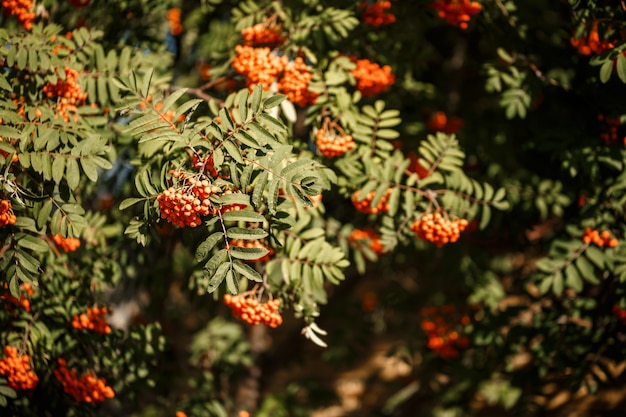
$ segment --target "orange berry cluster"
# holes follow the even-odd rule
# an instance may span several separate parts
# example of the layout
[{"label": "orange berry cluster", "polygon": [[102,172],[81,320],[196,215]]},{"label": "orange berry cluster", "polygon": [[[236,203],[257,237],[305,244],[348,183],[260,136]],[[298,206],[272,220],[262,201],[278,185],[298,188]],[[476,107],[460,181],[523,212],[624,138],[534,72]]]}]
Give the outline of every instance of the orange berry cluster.
[{"label": "orange berry cluster", "polygon": [[385,92],[389,86],[393,85],[395,81],[395,75],[391,73],[391,68],[388,64],[382,67],[377,63],[365,59],[356,60],[356,67],[350,72],[355,78],[357,83],[356,88],[361,92],[363,96],[373,96]]},{"label": "orange berry cluster", "polygon": [[115,394],[111,387],[107,386],[104,378],[96,378],[95,373],[85,373],[79,378],[74,370],[67,369],[65,359],[59,358],[58,360],[59,368],[54,371],[54,375],[61,383],[65,392],[72,396],[75,401],[95,404],[103,402],[107,398],[114,398]]},{"label": "orange berry cluster", "polygon": [[[35,293],[30,283],[25,282],[19,287],[24,293],[20,294],[20,298],[18,299],[8,292],[0,294],[0,300],[5,300],[15,305],[21,305],[26,312],[31,312],[31,306],[30,301],[28,297],[32,296]],[[6,282],[3,289],[8,290],[8,285]]]},{"label": "orange berry cluster", "polygon": [[622,323],[622,324],[626,325],[626,310],[622,309],[621,309],[619,305],[615,305],[612,310],[613,314],[617,317],[619,318]]},{"label": "orange berry cluster", "polygon": [[[13,162],[17,162],[19,159],[17,153],[14,153],[12,156],[11,161]],[[8,156],[8,152],[1,150],[0,151],[0,155],[1,155],[5,158],[9,157]],[[0,137],[0,142],[4,142],[4,138],[2,137]],[[2,119],[0,119],[0,124],[2,123]]]},{"label": "orange berry cluster", "polygon": [[445,20],[448,24],[459,27],[462,29],[467,29],[471,16],[479,13],[482,8],[479,2],[468,0],[437,0],[429,5],[436,10],[439,17]]},{"label": "orange berry cluster", "polygon": [[181,8],[170,8],[167,12],[166,16],[167,18],[171,34],[177,36],[182,33],[183,27],[180,20],[181,14]]},{"label": "orange berry cluster", "polygon": [[355,148],[356,144],[351,135],[346,134],[342,130],[340,131],[333,126],[326,126],[326,123],[324,126],[316,131],[316,144],[319,151],[324,156],[329,158],[338,157]]},{"label": "orange berry cluster", "polygon": [[386,10],[391,8],[391,1],[377,1],[369,5],[367,2],[361,2],[358,8],[365,9],[361,15],[361,19],[363,23],[378,27],[396,22],[395,15],[386,11]]},{"label": "orange berry cluster", "polygon": [[251,27],[243,28],[242,33],[244,40],[244,45],[249,46],[258,46],[262,45],[273,46],[284,43],[284,39],[281,35],[280,31],[274,24],[274,27],[269,27],[265,24],[259,23]]},{"label": "orange berry cluster", "polygon": [[105,307],[100,308],[94,307],[96,308],[87,308],[87,312],[79,315],[74,315],[72,319],[72,327],[76,329],[82,329],[91,330],[98,333],[105,334],[111,333],[111,328],[104,317],[109,313],[108,309]]},{"label": "orange berry cluster", "polygon": [[292,62],[287,63],[278,82],[278,91],[285,94],[289,101],[299,106],[303,107],[315,103],[319,93],[309,92],[308,87],[313,75],[308,69],[303,59],[297,56]]},{"label": "orange berry cluster", "polygon": [[191,160],[193,167],[201,171],[207,170],[212,178],[217,178],[219,174],[214,165],[214,156],[215,155],[211,154],[205,157],[201,157],[200,154],[195,154],[191,156]]},{"label": "orange berry cluster", "polygon": [[374,252],[377,254],[381,254],[384,252],[384,248],[380,240],[380,235],[374,230],[370,228],[364,229],[354,229],[350,235],[349,240],[357,249],[361,247],[365,244]]},{"label": "orange berry cluster", "polygon": [[273,248],[265,246],[262,241],[258,240],[252,240],[234,239],[229,242],[230,246],[242,247],[243,248],[264,248],[270,250],[267,254],[259,258],[255,259],[247,260],[250,262],[263,262],[269,260],[271,256],[274,252]]},{"label": "orange berry cluster", "polygon": [[280,73],[288,63],[288,58],[284,56],[279,57],[271,53],[270,47],[257,48],[246,46],[237,45],[235,48],[237,55],[232,62],[232,66],[235,70],[246,78],[247,87],[251,88],[260,83],[266,91],[269,89],[271,84],[275,81]]},{"label": "orange berry cluster", "polygon": [[584,37],[577,38],[571,37],[570,40],[572,46],[576,48],[581,55],[601,54],[607,50],[614,48],[614,44],[606,40],[601,40],[598,31],[598,21],[594,22],[586,40]]},{"label": "orange berry cluster", "polygon": [[[81,86],[77,83],[79,72],[65,66],[64,70],[65,74],[65,80],[59,78],[55,85],[50,82],[43,86],[43,91],[48,98],[57,98],[57,108],[58,112],[66,123],[70,121],[69,112],[76,113],[78,106],[82,105],[87,98],[87,92],[83,92]],[[77,117],[75,114],[74,121],[77,121]],[[55,118],[59,116],[55,115]]]},{"label": "orange berry cluster", "polygon": [[7,380],[9,386],[16,391],[24,391],[34,389],[38,383],[39,379],[31,367],[31,359],[29,355],[19,355],[17,349],[11,346],[5,346],[4,351],[5,357],[0,360],[0,375],[3,375]]},{"label": "orange berry cluster", "polygon": [[434,243],[441,248],[444,244],[456,242],[459,238],[461,232],[465,230],[469,223],[466,219],[449,220],[443,216],[438,212],[433,213],[425,213],[410,226],[410,229],[417,234],[417,237],[423,240]]},{"label": "orange berry cluster", "polygon": [[23,27],[27,30],[31,30],[33,22],[36,16],[33,10],[33,0],[2,0],[0,4],[1,4],[3,10],[3,14],[8,15],[15,16]]},{"label": "orange berry cluster", "polygon": [[[619,137],[618,130],[621,125],[620,117],[606,117],[599,113],[598,118],[599,122],[603,123],[603,131],[600,135],[600,138],[608,145],[614,144],[620,139]],[[626,145],[626,136],[622,137],[622,142]]]},{"label": "orange berry cluster", "polygon": [[171,171],[170,175],[183,181],[176,187],[171,187],[160,194],[157,198],[162,218],[168,221],[172,224],[178,227],[198,227],[202,222],[200,216],[213,215],[230,211],[238,211],[246,206],[238,204],[226,205],[217,208],[210,199],[210,195],[220,195],[233,193],[230,189],[223,190],[219,187],[211,184],[207,176],[199,174],[190,177],[183,172],[177,171]]},{"label": "orange berry cluster", "polygon": [[225,294],[224,299],[224,303],[232,310],[234,315],[240,318],[250,325],[264,324],[274,329],[283,323],[283,319],[278,311],[280,304],[280,300],[275,299],[262,303],[252,294],[242,295],[235,295]]},{"label": "orange berry cluster", "polygon": [[17,219],[12,209],[12,205],[10,200],[0,200],[0,227],[7,225],[11,225],[15,223]]},{"label": "orange berry cluster", "polygon": [[[428,348],[436,352],[441,358],[457,358],[460,354],[460,350],[469,347],[469,340],[466,336],[460,335],[458,331],[454,330],[450,323],[441,316],[439,315],[422,321],[421,327],[426,333],[428,337]],[[461,321],[463,325],[469,324],[469,317],[464,315]]]},{"label": "orange berry cluster", "polygon": [[463,125],[463,121],[461,118],[455,117],[448,119],[447,115],[443,112],[439,111],[431,114],[427,122],[427,127],[430,131],[435,132],[441,132],[449,134],[457,133]]},{"label": "orange berry cluster", "polygon": [[388,211],[389,207],[387,202],[392,190],[388,189],[386,193],[379,201],[377,207],[371,207],[371,203],[374,198],[376,193],[375,191],[371,191],[366,195],[365,199],[358,202],[359,190],[355,191],[352,197],[352,202],[354,207],[359,211],[368,214],[376,214]]},{"label": "orange berry cluster", "polygon": [[57,234],[53,236],[52,235],[52,239],[57,246],[62,249],[66,253],[75,251],[79,248],[81,244],[80,239],[71,237],[65,238],[60,234]]},{"label": "orange berry cluster", "polygon": [[619,240],[613,237],[611,237],[611,233],[607,230],[600,232],[589,227],[587,227],[583,235],[582,239],[584,243],[588,244],[592,243],[599,247],[608,247],[613,248],[617,246],[619,242]]}]

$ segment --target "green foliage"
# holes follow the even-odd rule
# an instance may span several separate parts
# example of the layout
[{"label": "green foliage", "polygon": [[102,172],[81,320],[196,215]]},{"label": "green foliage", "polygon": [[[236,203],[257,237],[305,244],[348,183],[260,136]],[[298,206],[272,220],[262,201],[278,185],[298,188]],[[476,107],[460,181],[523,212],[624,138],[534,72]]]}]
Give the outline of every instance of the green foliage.
[{"label": "green foliage", "polygon": [[[40,381],[32,392],[17,391],[7,372],[0,375],[0,415],[166,415],[182,409],[189,415],[228,416],[248,408],[258,415],[303,415],[337,400],[311,385],[295,380],[281,393],[268,381],[292,367],[285,346],[327,347],[325,358],[346,368],[371,346],[394,346],[387,359],[398,358],[407,370],[403,377],[385,379],[384,400],[359,414],[470,416],[478,403],[527,416],[540,413],[543,385],[566,376],[573,392],[593,392],[608,383],[623,383],[620,367],[625,351],[626,270],[625,227],[626,182],[622,92],[626,79],[624,16],[617,2],[483,1],[465,31],[433,9],[433,2],[391,2],[394,19],[380,27],[363,13],[374,2],[180,1],[38,1],[34,24],[27,30],[6,5],[0,29],[0,263],[0,347],[13,346],[26,356]],[[83,402],[66,392],[56,373],[61,358],[79,375],[93,373],[116,392],[105,406]],[[442,216],[436,232],[463,224],[459,240],[445,245],[413,227],[428,213]],[[285,325],[275,330],[241,327],[232,315],[247,321],[271,300]],[[235,45],[262,46],[280,64],[240,60]],[[84,328],[91,308],[110,306],[109,331]],[[362,59],[392,68],[393,77],[370,71],[366,80],[355,70]],[[255,40],[241,31],[254,26],[277,31],[278,37]],[[270,77],[256,86],[235,70],[234,62],[250,66],[250,75]],[[229,294],[253,304],[225,309],[219,300]],[[334,153],[325,153],[320,139],[348,143]],[[589,237],[593,229],[608,236],[601,245]],[[373,98],[362,86],[365,82],[381,88]],[[416,398],[423,402],[419,412],[410,408]]]}]

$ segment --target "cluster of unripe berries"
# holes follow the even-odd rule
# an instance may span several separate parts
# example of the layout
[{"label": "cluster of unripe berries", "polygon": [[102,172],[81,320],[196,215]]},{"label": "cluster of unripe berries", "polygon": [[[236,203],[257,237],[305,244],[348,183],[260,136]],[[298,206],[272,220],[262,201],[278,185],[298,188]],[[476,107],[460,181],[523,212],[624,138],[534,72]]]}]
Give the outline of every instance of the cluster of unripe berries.
[{"label": "cluster of unripe berries", "polygon": [[608,247],[613,248],[617,246],[619,242],[619,240],[611,236],[611,233],[607,230],[600,232],[589,227],[587,227],[583,235],[582,239],[584,243],[588,244],[592,243],[599,247]]},{"label": "cluster of unripe berries", "polygon": [[370,2],[362,2],[359,4],[359,8],[364,10],[361,15],[361,20],[363,23],[377,27],[390,24],[395,22],[396,18],[394,14],[388,12],[387,9],[391,8],[391,1],[377,1],[370,4],[367,4]]},{"label": "cluster of unripe berries", "polygon": [[411,230],[416,233],[418,238],[435,244],[440,247],[448,243],[456,242],[459,238],[461,232],[465,230],[469,223],[466,219],[459,219],[451,220],[445,217],[439,212],[433,213],[425,213],[410,226]]},{"label": "cluster of unripe berries", "polygon": [[209,199],[213,195],[229,194],[233,192],[228,189],[224,191],[219,187],[211,184],[208,178],[201,174],[190,176],[180,171],[169,171],[172,176],[181,180],[183,183],[176,187],[171,187],[160,194],[157,198],[162,218],[168,221],[172,224],[178,227],[198,227],[202,222],[200,216],[213,215],[235,210],[240,210],[245,207],[237,204],[229,205],[217,206]]},{"label": "cluster of unripe berries", "polygon": [[109,313],[108,309],[105,307],[100,308],[94,307],[96,308],[87,308],[86,313],[74,315],[72,319],[72,327],[76,329],[81,329],[90,330],[98,333],[105,334],[111,333],[111,328],[104,317]]},{"label": "cluster of unripe berries", "polygon": [[[463,335],[450,324],[450,320],[444,318],[444,314],[448,316],[455,314],[455,310],[453,306],[444,306],[439,308],[435,307],[422,309],[422,315],[431,316],[421,322],[421,327],[427,335],[428,339],[427,345],[429,349],[434,350],[441,358],[455,358],[459,356],[462,349],[466,349],[469,345],[469,339]],[[463,315],[460,320],[462,326],[467,326],[470,322],[469,316]]]},{"label": "cluster of unripe berries", "polygon": [[269,260],[271,256],[274,252],[273,248],[265,246],[261,240],[250,240],[236,239],[232,239],[229,243],[230,247],[231,246],[246,248],[263,248],[268,250],[268,253],[261,257],[260,258],[248,260],[248,261],[253,262],[263,262]]},{"label": "cluster of unripe berries", "polygon": [[31,364],[31,359],[29,355],[19,355],[17,349],[11,346],[5,346],[4,351],[5,357],[0,360],[0,375],[4,376],[7,380],[9,387],[16,391],[22,391],[31,390],[35,388],[39,380],[36,374],[32,369]]},{"label": "cluster of unripe berries", "polygon": [[601,54],[607,50],[614,48],[614,44],[606,40],[600,40],[598,29],[598,22],[595,21],[589,33],[587,38],[581,37],[577,38],[571,37],[570,40],[572,46],[576,48],[581,55]]},{"label": "cluster of unripe berries", "polygon": [[285,41],[284,40],[278,27],[273,27],[263,23],[258,23],[253,26],[242,29],[242,33],[244,40],[244,45],[249,46],[262,46],[260,45],[273,46],[281,44]]},{"label": "cluster of unripe berries", "polygon": [[385,92],[389,86],[393,85],[395,81],[395,75],[391,72],[391,68],[388,64],[381,67],[378,63],[372,62],[366,59],[355,60],[356,66],[351,72],[352,76],[356,79],[356,88],[364,96],[373,96]]},{"label": "cluster of unripe berries", "polygon": [[32,0],[2,0],[0,4],[2,5],[3,14],[8,15],[15,16],[23,27],[27,30],[31,30],[33,22],[36,16],[33,9],[34,9],[33,2]]},{"label": "cluster of unripe berries", "polygon": [[232,310],[234,315],[240,318],[250,325],[264,324],[274,329],[283,323],[283,319],[278,311],[280,306],[280,300],[276,299],[270,300],[264,303],[260,302],[255,295],[257,294],[250,293],[246,294],[234,295],[224,294],[224,303]]},{"label": "cluster of unripe berries", "polygon": [[426,124],[428,129],[433,132],[441,132],[449,134],[453,134],[458,132],[463,125],[463,121],[461,118],[457,117],[448,118],[448,117],[444,112],[438,111],[432,113],[428,119]]},{"label": "cluster of unripe berries", "polygon": [[469,21],[471,20],[471,16],[479,13],[482,8],[479,2],[468,0],[437,0],[429,5],[436,10],[439,17],[445,20],[449,25],[457,26],[462,29],[467,29]]},{"label": "cluster of unripe berries", "polygon": [[60,234],[52,235],[52,239],[56,245],[66,253],[75,251],[79,248],[81,244],[80,239],[71,237],[65,238]]},{"label": "cluster of unripe berries", "polygon": [[356,144],[351,135],[345,133],[334,128],[325,125],[318,129],[315,134],[316,140],[316,145],[320,153],[326,157],[331,158],[340,156],[356,147]]},{"label": "cluster of unripe berries", "polygon": [[[57,109],[58,113],[66,123],[70,121],[70,113],[76,113],[78,107],[84,103],[88,96],[87,92],[83,92],[82,88],[78,83],[78,71],[65,66],[64,70],[65,74],[65,79],[58,78],[57,82],[53,85],[50,81],[43,86],[43,91],[47,98],[57,98]],[[74,114],[74,120],[77,121],[77,116]]]},{"label": "cluster of unripe berries", "polygon": [[[31,312],[31,305],[29,297],[33,295],[34,291],[30,283],[26,282],[20,285],[21,293],[19,299],[12,295],[8,291],[0,295],[0,300],[5,300],[9,302],[14,305],[18,305],[23,307],[26,312]],[[3,289],[8,290],[8,285],[6,282]]]},{"label": "cluster of unripe berries", "polygon": [[384,194],[375,207],[370,206],[376,194],[376,191],[370,191],[363,200],[359,200],[360,190],[355,191],[352,197],[352,202],[354,207],[359,211],[368,214],[376,214],[389,211],[388,200],[392,190],[388,189],[385,195]]},{"label": "cluster of unripe berries", "polygon": [[96,404],[103,402],[107,398],[114,398],[115,394],[112,388],[106,385],[106,380],[103,378],[97,378],[94,373],[86,373],[79,377],[77,376],[76,371],[67,368],[65,359],[59,358],[58,361],[59,366],[54,372],[56,379],[60,381],[65,392],[73,397],[75,401]]},{"label": "cluster of unripe berries", "polygon": [[380,236],[375,230],[368,228],[364,229],[354,229],[351,233],[349,237],[349,241],[359,250],[362,246],[366,246],[375,253],[379,255],[384,252],[384,248],[380,240]]},{"label": "cluster of unripe berries", "polygon": [[10,200],[0,200],[0,227],[7,225],[11,225],[15,223],[17,219],[12,209],[12,205]]}]

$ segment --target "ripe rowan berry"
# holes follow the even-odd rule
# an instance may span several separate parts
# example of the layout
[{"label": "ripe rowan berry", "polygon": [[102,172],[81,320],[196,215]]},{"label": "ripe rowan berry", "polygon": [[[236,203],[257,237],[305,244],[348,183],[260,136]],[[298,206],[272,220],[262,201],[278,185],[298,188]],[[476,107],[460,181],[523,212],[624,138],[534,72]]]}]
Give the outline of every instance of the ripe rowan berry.
[{"label": "ripe rowan berry", "polygon": [[610,49],[614,49],[614,44],[605,39],[601,41],[598,30],[598,21],[594,21],[587,38],[581,37],[577,38],[571,37],[570,40],[571,45],[576,48],[581,55],[600,54]]},{"label": "ripe rowan berry", "polygon": [[616,247],[619,243],[619,240],[611,236],[611,233],[607,230],[600,232],[589,227],[587,227],[583,235],[582,239],[584,243],[589,244],[593,243],[595,245],[599,247],[604,247],[606,246],[612,248]]},{"label": "ripe rowan berry", "polygon": [[389,86],[393,85],[395,81],[395,75],[391,73],[391,68],[388,64],[382,67],[378,64],[365,59],[356,60],[356,67],[350,72],[355,78],[357,83],[356,88],[361,92],[363,96],[373,96],[385,92]]},{"label": "ripe rowan berry", "polygon": [[319,94],[308,91],[308,86],[313,76],[301,57],[296,57],[292,62],[288,62],[284,67],[282,74],[278,82],[278,91],[286,95],[289,101],[301,107],[314,104]]},{"label": "ripe rowan berry", "polygon": [[4,349],[5,358],[0,359],[0,375],[3,375],[7,380],[9,386],[16,391],[22,391],[31,390],[35,388],[38,382],[38,377],[31,367],[31,359],[29,355],[19,355],[17,349],[14,347],[6,345]]},{"label": "ripe rowan berry", "polygon": [[355,191],[352,197],[352,202],[354,207],[359,211],[368,214],[377,214],[383,212],[387,212],[389,208],[387,202],[392,190],[388,189],[386,193],[379,201],[376,207],[371,207],[372,200],[374,199],[376,192],[374,191],[370,191],[363,200],[358,200],[359,195],[360,191],[358,190]]},{"label": "ripe rowan berry", "polygon": [[5,300],[12,304],[17,306],[21,306],[26,312],[31,312],[31,306],[29,297],[33,295],[34,291],[30,283],[25,282],[20,285],[21,294],[19,299],[12,295],[8,290],[8,285],[6,282],[4,285],[4,289],[7,291],[0,295],[0,300]]},{"label": "ripe rowan berry", "polygon": [[181,8],[171,8],[167,11],[166,15],[168,22],[171,34],[177,36],[182,33],[183,27],[180,20],[181,16]]},{"label": "ripe rowan berry", "polygon": [[384,252],[384,248],[380,240],[380,235],[374,230],[370,228],[364,229],[354,229],[349,236],[349,240],[352,244],[354,246],[359,250],[362,246],[366,246],[374,252],[379,255]]},{"label": "ripe rowan berry", "polygon": [[329,118],[325,118],[322,126],[315,133],[317,148],[321,154],[329,158],[338,157],[355,148],[356,144],[351,135],[345,133],[343,129],[335,122],[330,120]]},{"label": "ripe rowan berry", "polygon": [[369,2],[362,2],[358,5],[360,9],[365,9],[360,16],[363,23],[377,27],[390,24],[396,21],[395,15],[385,10],[392,8],[391,7],[391,1],[376,1],[376,2],[369,4]]},{"label": "ripe rowan berry", "polygon": [[[427,308],[422,310],[422,315],[428,316],[421,322],[421,327],[427,335],[428,339],[427,345],[429,349],[434,350],[441,358],[457,358],[460,354],[460,350],[469,347],[469,340],[466,336],[459,334],[462,330],[458,325],[454,326],[450,323],[450,315],[455,313],[455,309],[451,311],[444,306],[439,308],[435,307]],[[466,326],[470,323],[469,316],[463,315],[460,321],[461,327]]]},{"label": "ripe rowan berry", "polygon": [[[18,162],[19,159],[17,153],[13,153],[11,158],[11,162],[16,163],[14,162]],[[9,154],[7,151],[0,150],[0,155],[1,155],[5,158],[7,158]],[[0,142],[4,142],[4,138],[2,137],[0,137]],[[0,120],[0,125],[1,123],[1,118]]]},{"label": "ripe rowan berry", "polygon": [[5,15],[15,16],[26,30],[31,30],[33,22],[36,16],[34,12],[34,5],[32,0],[2,0],[0,4]]},{"label": "ripe rowan berry", "polygon": [[282,44],[285,40],[281,34],[279,25],[269,23],[258,23],[251,27],[244,28],[242,31],[245,46],[255,46],[253,47],[264,46],[273,47]]},{"label": "ripe rowan berry", "polygon": [[247,206],[238,204],[221,205],[211,200],[212,196],[219,196],[233,193],[232,190],[212,184],[210,178],[200,172],[190,175],[183,171],[170,171],[171,175],[178,180],[178,184],[167,189],[157,196],[161,217],[177,227],[196,227],[202,224],[201,216],[240,210]]},{"label": "ripe rowan berry", "polygon": [[111,328],[104,317],[109,313],[108,309],[105,307],[99,308],[95,307],[93,308],[87,308],[86,313],[74,315],[72,319],[72,327],[79,330],[84,329],[103,334],[107,334],[111,333]]},{"label": "ripe rowan berry", "polygon": [[[598,121],[601,122],[601,129],[600,138],[604,141],[606,145],[611,145],[617,143],[620,138],[619,137],[618,129],[619,129],[622,123],[621,122],[620,117],[606,117],[600,113],[598,116]],[[622,140],[626,145],[626,136]]]},{"label": "ripe rowan berry", "polygon": [[59,114],[66,123],[70,121],[70,114],[73,113],[73,120],[77,122],[78,118],[77,113],[78,107],[84,103],[88,96],[87,92],[83,92],[82,88],[78,83],[78,71],[72,69],[68,67],[64,67],[65,79],[59,77],[56,83],[47,82],[43,87],[43,91],[48,98],[57,98],[57,105],[58,115],[54,115],[57,119]]},{"label": "ripe rowan berry", "polygon": [[12,209],[12,205],[10,200],[0,200],[0,228],[6,225],[10,225],[15,224],[17,219]]},{"label": "ripe rowan berry", "polygon": [[626,310],[622,309],[619,305],[614,305],[612,309],[613,314],[617,317],[619,318],[622,323],[622,324],[626,325]]},{"label": "ripe rowan berry", "polygon": [[444,112],[439,111],[432,113],[427,122],[427,127],[430,131],[435,132],[441,132],[449,134],[453,134],[459,131],[463,124],[463,120],[457,117],[449,118],[447,116]]},{"label": "ripe rowan berry", "polygon": [[236,295],[225,294],[224,299],[224,303],[232,310],[234,315],[240,318],[250,325],[264,324],[274,329],[283,323],[283,319],[278,310],[280,306],[280,300],[276,299],[269,300],[263,303],[259,301],[255,292],[249,292]]},{"label": "ripe rowan berry", "polygon": [[445,20],[448,24],[459,27],[462,29],[467,29],[471,16],[477,14],[481,11],[482,7],[478,2],[467,0],[437,0],[429,5],[436,10],[439,17]]},{"label": "ripe rowan berry", "polygon": [[60,234],[57,234],[53,236],[52,235],[52,239],[57,246],[62,249],[66,253],[75,251],[79,248],[81,244],[80,239],[71,237],[65,238]]},{"label": "ripe rowan berry", "polygon": [[257,48],[246,46],[237,45],[235,49],[237,56],[233,58],[231,65],[237,72],[246,78],[246,84],[250,89],[260,83],[266,91],[270,86],[277,78],[280,72],[284,69],[288,62],[288,58],[285,56],[278,57],[272,53],[269,47]]},{"label": "ripe rowan berry", "polygon": [[425,213],[410,226],[410,229],[417,234],[417,237],[423,240],[434,243],[439,247],[449,243],[456,242],[459,238],[461,232],[465,230],[469,223],[466,219],[462,219],[450,220],[439,212],[433,213]]},{"label": "ripe rowan berry", "polygon": [[66,368],[66,361],[59,357],[58,362],[59,367],[54,372],[55,377],[62,385],[65,392],[74,398],[75,401],[96,404],[103,402],[107,398],[114,398],[115,394],[112,388],[106,385],[106,380],[103,378],[96,378],[95,373],[86,373],[78,377],[75,370]]}]

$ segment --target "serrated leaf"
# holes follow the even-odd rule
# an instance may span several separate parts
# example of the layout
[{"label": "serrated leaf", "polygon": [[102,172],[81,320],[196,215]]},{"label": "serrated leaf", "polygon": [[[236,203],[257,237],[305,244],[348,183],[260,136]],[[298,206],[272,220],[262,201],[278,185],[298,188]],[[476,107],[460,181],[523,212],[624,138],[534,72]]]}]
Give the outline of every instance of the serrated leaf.
[{"label": "serrated leaf", "polygon": [[210,252],[215,246],[219,241],[223,239],[223,232],[215,232],[208,237],[196,248],[195,255],[195,261],[200,262],[207,258]]},{"label": "serrated leaf", "polygon": [[244,264],[237,260],[236,259],[233,263],[234,270],[246,278],[253,281],[258,282],[263,282],[262,276],[254,269],[248,265]]},{"label": "serrated leaf", "polygon": [[262,247],[246,247],[230,246],[230,253],[232,257],[237,259],[253,261],[262,258],[269,253],[269,249]]},{"label": "serrated leaf", "polygon": [[278,94],[267,98],[263,103],[263,109],[268,110],[279,105],[282,101],[286,99],[285,95]]},{"label": "serrated leaf", "polygon": [[222,214],[223,221],[239,221],[252,222],[256,222],[256,223],[265,221],[265,217],[259,213],[249,210],[243,210],[239,211],[230,211]]},{"label": "serrated leaf", "polygon": [[49,247],[44,240],[35,237],[31,235],[25,234],[19,234],[17,238],[17,242],[18,246],[37,252],[44,253],[49,251]]}]

